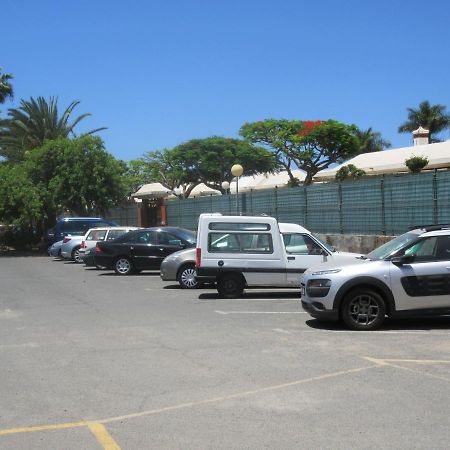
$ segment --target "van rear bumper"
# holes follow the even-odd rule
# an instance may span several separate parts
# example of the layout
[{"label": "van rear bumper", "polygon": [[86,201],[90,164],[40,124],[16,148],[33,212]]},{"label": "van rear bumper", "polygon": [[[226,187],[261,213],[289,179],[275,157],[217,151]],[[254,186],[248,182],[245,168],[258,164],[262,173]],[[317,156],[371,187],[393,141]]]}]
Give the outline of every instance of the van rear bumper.
[{"label": "van rear bumper", "polygon": [[207,283],[216,282],[217,278],[221,271],[220,269],[208,268],[196,268],[196,272],[195,277],[196,281],[200,282],[201,283]]}]

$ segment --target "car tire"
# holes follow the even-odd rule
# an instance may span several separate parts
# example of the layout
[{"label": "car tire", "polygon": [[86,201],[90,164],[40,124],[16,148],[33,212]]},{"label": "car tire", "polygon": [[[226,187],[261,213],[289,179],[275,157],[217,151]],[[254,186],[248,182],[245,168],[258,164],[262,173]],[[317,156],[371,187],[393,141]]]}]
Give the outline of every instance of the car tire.
[{"label": "car tire", "polygon": [[114,269],[117,275],[128,275],[132,274],[134,270],[133,267],[132,263],[129,258],[125,257],[120,257],[115,260],[114,265]]},{"label": "car tire", "polygon": [[178,272],[177,277],[179,284],[182,289],[193,289],[197,288],[199,284],[195,278],[195,264],[187,264],[182,266]]},{"label": "car tire", "polygon": [[75,263],[79,264],[83,263],[83,259],[79,251],[80,250],[80,246],[77,246],[72,250],[71,257],[74,262],[75,260]]},{"label": "car tire", "polygon": [[219,294],[222,298],[226,298],[231,299],[238,298],[242,296],[244,288],[244,281],[241,275],[237,274],[225,274],[218,279],[217,286],[217,290]]},{"label": "car tire", "polygon": [[350,329],[358,331],[369,331],[378,329],[384,321],[386,312],[386,306],[383,297],[377,292],[369,288],[361,288],[353,290],[346,295],[342,304],[341,311],[341,317],[344,322]]}]

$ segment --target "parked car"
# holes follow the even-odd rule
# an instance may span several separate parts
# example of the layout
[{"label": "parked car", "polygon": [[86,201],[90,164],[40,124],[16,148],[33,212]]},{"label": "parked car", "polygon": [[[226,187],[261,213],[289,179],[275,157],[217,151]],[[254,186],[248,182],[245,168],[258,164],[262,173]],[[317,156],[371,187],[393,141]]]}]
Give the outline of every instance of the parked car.
[{"label": "parked car", "polygon": [[96,217],[67,217],[58,220],[53,228],[49,229],[46,234],[43,245],[45,249],[48,249],[53,243],[63,239],[67,236],[83,236],[90,228],[110,226],[118,226],[115,222]]},{"label": "parked car", "polygon": [[341,320],[352,330],[373,330],[379,328],[387,316],[396,317],[431,314],[450,314],[450,224],[423,227],[409,231],[376,249],[363,258],[357,259],[351,264],[341,265],[335,261],[306,271],[302,279],[302,306],[312,317],[322,320]]},{"label": "parked car", "polygon": [[175,252],[164,259],[161,264],[160,273],[162,280],[167,281],[177,281],[182,289],[193,289],[199,287],[199,282],[195,279],[196,248],[190,248]]},{"label": "parked car", "polygon": [[224,298],[236,298],[241,296],[245,286],[265,286],[300,287],[299,275],[308,268],[330,260],[336,263],[352,260],[362,255],[353,253],[339,252],[316,237],[308,230],[298,224],[278,223],[274,217],[262,216],[228,216],[217,214],[200,214],[199,221],[196,254],[196,281],[201,282],[216,282],[218,292]]},{"label": "parked car", "polygon": [[82,239],[83,241],[84,236],[67,236],[62,240],[61,253],[60,251],[61,257],[65,260],[70,260],[75,262],[79,264],[83,262],[82,256],[80,252],[81,245]]},{"label": "parked car", "polygon": [[130,227],[126,226],[124,227],[113,227],[93,228],[88,231],[82,239],[80,248],[79,252],[82,259],[86,266],[95,266],[94,259],[94,252],[97,241],[110,241],[115,239],[130,231],[138,229],[138,227]]},{"label": "parked car", "polygon": [[196,237],[195,233],[187,229],[172,227],[153,227],[129,232],[112,241],[106,242],[97,242],[95,249],[94,260],[94,264],[110,269],[114,269],[117,274],[122,275],[127,275],[145,270],[159,270],[162,260],[170,254],[181,249],[195,246],[196,241]]},{"label": "parked car", "polygon": [[51,245],[49,249],[48,250],[49,255],[54,257],[57,258],[61,258],[61,249],[63,241],[64,240],[60,240]]}]

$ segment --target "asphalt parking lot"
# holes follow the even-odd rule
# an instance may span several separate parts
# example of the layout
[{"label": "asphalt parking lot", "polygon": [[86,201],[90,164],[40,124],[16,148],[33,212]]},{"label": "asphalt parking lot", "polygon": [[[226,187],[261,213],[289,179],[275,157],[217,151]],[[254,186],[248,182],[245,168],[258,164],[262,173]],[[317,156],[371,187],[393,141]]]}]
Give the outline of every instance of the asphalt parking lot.
[{"label": "asphalt parking lot", "polygon": [[249,290],[240,300],[221,300],[214,289],[180,290],[176,284],[161,281],[158,272],[125,277],[43,257],[1,257],[0,264],[0,449],[300,449],[399,449],[448,449],[450,440],[450,317],[418,320],[388,321],[378,332],[352,332],[339,325],[323,325],[303,313],[296,290]]}]

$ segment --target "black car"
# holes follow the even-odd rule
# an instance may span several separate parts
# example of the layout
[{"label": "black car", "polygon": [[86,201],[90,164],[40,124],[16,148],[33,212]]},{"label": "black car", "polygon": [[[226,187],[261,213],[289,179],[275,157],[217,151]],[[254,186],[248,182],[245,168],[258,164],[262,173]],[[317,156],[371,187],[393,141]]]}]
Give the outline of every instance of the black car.
[{"label": "black car", "polygon": [[114,269],[117,274],[122,275],[126,275],[139,272],[143,270],[159,270],[161,263],[164,258],[172,253],[185,248],[195,247],[196,243],[196,234],[190,230],[174,227],[155,227],[131,231],[112,241],[104,242],[100,242],[96,243],[94,258],[95,265],[110,269]]}]

